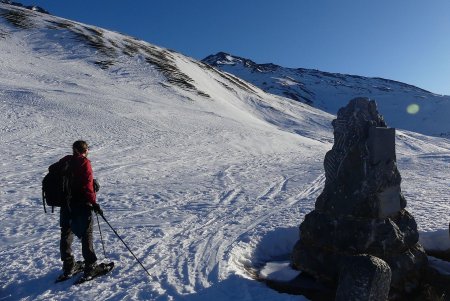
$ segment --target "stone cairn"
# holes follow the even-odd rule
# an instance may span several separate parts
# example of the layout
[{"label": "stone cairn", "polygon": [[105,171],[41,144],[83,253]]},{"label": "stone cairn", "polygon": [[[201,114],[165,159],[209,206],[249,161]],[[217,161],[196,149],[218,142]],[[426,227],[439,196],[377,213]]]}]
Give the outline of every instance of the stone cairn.
[{"label": "stone cairn", "polygon": [[337,288],[336,300],[395,300],[411,293],[419,286],[421,274],[427,263],[427,258],[422,246],[417,242],[419,237],[415,220],[405,209],[406,201],[400,190],[401,176],[396,166],[395,143],[395,129],[388,128],[382,116],[378,114],[376,103],[366,98],[356,98],[338,112],[337,119],[333,120],[334,134],[334,146],[325,156],[324,163],[326,180],[324,189],[316,201],[314,210],[306,215],[300,227],[300,238],[293,249],[292,262],[293,267],[307,273],[319,281]]}]

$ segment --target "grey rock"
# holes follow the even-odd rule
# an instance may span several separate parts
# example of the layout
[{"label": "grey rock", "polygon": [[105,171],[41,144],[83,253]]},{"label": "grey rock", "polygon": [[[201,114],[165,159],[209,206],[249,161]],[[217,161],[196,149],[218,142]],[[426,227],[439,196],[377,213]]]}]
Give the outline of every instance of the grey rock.
[{"label": "grey rock", "polygon": [[367,141],[367,145],[369,154],[370,164],[373,165],[382,164],[383,162],[396,161],[395,146],[395,129],[391,128],[381,127],[370,127]]},{"label": "grey rock", "polygon": [[386,301],[388,298],[391,280],[391,270],[388,264],[379,258],[369,255],[360,255],[347,258],[341,262],[341,267],[339,275],[339,279],[335,301]]},{"label": "grey rock", "polygon": [[377,194],[378,204],[378,217],[382,218],[391,216],[395,214],[400,211],[401,207],[400,195],[401,191],[399,185],[387,187],[383,190]]}]

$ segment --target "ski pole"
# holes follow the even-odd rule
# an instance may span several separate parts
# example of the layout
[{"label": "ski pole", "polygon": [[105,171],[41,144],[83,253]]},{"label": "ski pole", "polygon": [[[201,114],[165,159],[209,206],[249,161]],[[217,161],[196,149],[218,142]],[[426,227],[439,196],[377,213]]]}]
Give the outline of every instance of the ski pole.
[{"label": "ski pole", "polygon": [[42,198],[44,210],[45,213],[47,213],[46,209],[45,200],[45,194],[43,189],[42,192]]},{"label": "ski pole", "polygon": [[99,230],[102,244],[103,251],[105,259],[107,258],[105,250],[104,242],[103,240],[102,233],[99,221],[98,215],[96,212],[96,216]]},{"label": "ski pole", "polygon": [[118,237],[128,250],[133,256],[137,261],[150,277],[151,277],[151,275],[148,271],[143,265],[141,262],[135,255],[128,246],[119,235],[116,231],[110,224],[102,214],[101,216],[103,219],[105,221],[115,234]]}]

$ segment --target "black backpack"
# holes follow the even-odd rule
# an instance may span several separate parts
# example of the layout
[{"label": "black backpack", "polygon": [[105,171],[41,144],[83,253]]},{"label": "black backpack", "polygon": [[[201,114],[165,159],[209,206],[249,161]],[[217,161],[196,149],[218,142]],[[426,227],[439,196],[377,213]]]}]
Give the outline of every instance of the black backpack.
[{"label": "black backpack", "polygon": [[72,171],[71,164],[71,160],[68,160],[64,162],[59,162],[52,164],[49,168],[49,172],[44,178],[42,182],[42,194],[44,210],[46,214],[46,204],[52,207],[52,214],[54,211],[54,207],[60,207],[65,204],[69,204],[72,197],[72,193],[71,189],[73,176]]}]

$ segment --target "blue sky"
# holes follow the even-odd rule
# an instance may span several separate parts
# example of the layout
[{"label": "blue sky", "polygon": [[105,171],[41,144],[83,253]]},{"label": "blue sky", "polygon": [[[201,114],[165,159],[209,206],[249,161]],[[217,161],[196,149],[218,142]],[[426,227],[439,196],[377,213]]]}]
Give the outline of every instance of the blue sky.
[{"label": "blue sky", "polygon": [[127,34],[159,46],[166,47],[198,59],[222,51],[251,59],[258,63],[274,63],[285,67],[318,69],[324,71],[388,78],[411,84],[436,93],[450,95],[450,0],[376,0],[231,0],[227,1],[199,0],[135,0],[131,1],[105,0],[78,0],[74,1],[52,0],[17,0],[26,5],[34,4],[41,6],[55,15]]}]

